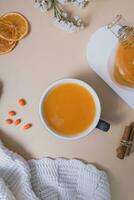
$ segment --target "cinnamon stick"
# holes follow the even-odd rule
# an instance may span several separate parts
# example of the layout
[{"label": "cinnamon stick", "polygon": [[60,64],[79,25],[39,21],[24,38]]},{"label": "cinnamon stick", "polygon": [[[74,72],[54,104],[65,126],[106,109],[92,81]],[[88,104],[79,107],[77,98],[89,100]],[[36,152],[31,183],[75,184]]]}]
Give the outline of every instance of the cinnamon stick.
[{"label": "cinnamon stick", "polygon": [[131,126],[126,126],[124,133],[122,137],[121,141],[129,141],[130,134],[131,130]]},{"label": "cinnamon stick", "polygon": [[117,157],[120,159],[124,159],[126,153],[127,147],[125,146],[120,146],[118,149]]},{"label": "cinnamon stick", "polygon": [[126,152],[125,156],[129,156],[131,151],[132,145],[132,143],[134,139],[134,126],[133,128],[132,126],[130,135],[129,140],[129,145],[126,151]]},{"label": "cinnamon stick", "polygon": [[131,129],[133,127],[129,126],[126,126],[125,130],[124,131],[123,135],[120,142],[120,145],[117,150],[117,157],[120,159],[124,159],[124,158],[126,154],[127,148],[128,150],[127,143],[129,141]]}]

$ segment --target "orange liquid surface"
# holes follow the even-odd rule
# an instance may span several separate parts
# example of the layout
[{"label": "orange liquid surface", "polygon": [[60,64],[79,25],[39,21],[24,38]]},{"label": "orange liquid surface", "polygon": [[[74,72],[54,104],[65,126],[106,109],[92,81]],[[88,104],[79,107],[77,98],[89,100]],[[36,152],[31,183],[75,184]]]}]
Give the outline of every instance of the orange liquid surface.
[{"label": "orange liquid surface", "polygon": [[115,63],[117,68],[116,73],[117,71],[115,78],[119,83],[121,78],[122,80],[123,84],[125,84],[123,81],[125,81],[127,86],[134,86],[134,37],[132,37],[128,40],[120,43],[118,48],[117,50],[116,59],[116,63]]},{"label": "orange liquid surface", "polygon": [[45,100],[44,105],[43,112],[44,110],[44,116],[50,128],[51,128],[57,132],[57,133],[66,135],[77,134],[83,131],[89,127],[92,123],[95,117],[96,109],[95,103],[93,98],[91,94],[83,87],[77,84],[76,84],[66,83],[68,84],[63,84],[51,90],[48,94]]}]

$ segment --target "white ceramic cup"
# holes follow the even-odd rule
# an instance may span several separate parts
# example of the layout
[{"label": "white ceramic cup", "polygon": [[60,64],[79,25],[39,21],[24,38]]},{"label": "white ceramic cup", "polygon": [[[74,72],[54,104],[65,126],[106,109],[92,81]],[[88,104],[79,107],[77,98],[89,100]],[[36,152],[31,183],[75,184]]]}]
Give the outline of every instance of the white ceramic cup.
[{"label": "white ceramic cup", "polygon": [[[69,78],[65,78],[65,79],[58,80],[52,83],[45,91],[41,97],[39,105],[39,114],[41,121],[44,126],[50,133],[58,138],[66,140],[73,140],[82,138],[85,136],[86,136],[92,132],[96,127],[104,131],[108,131],[108,130],[110,126],[108,123],[102,120],[100,120],[101,111],[101,107],[99,99],[96,93],[93,88],[86,83],[86,82],[76,79]],[[46,97],[51,90],[56,87],[62,84],[66,84],[64,83],[72,83],[77,84],[85,88],[92,96],[94,100],[96,107],[96,114],[94,119],[91,125],[86,129],[78,134],[72,135],[62,135],[62,134],[57,132],[51,128],[48,124],[46,119],[45,118],[43,111],[43,107],[45,100]]]}]

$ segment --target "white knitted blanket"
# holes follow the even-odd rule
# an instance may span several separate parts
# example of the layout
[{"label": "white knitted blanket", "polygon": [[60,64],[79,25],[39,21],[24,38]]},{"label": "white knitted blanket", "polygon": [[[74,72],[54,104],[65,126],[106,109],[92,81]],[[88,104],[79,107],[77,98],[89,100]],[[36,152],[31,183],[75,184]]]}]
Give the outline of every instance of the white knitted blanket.
[{"label": "white knitted blanket", "polygon": [[70,160],[62,159],[58,159],[54,160],[49,158],[44,158],[40,160],[35,160],[25,161],[22,157],[17,154],[10,151],[0,142],[0,200],[110,200],[110,194],[109,185],[106,173],[95,168],[93,165],[85,164],[80,161],[74,159]]}]

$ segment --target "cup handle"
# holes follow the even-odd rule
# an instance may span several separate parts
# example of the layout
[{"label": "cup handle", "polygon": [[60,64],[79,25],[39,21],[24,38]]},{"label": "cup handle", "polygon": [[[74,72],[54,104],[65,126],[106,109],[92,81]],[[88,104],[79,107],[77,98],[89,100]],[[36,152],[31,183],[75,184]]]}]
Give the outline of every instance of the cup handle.
[{"label": "cup handle", "polygon": [[97,128],[105,132],[107,132],[110,128],[110,124],[107,122],[101,119],[100,119],[96,127]]}]

